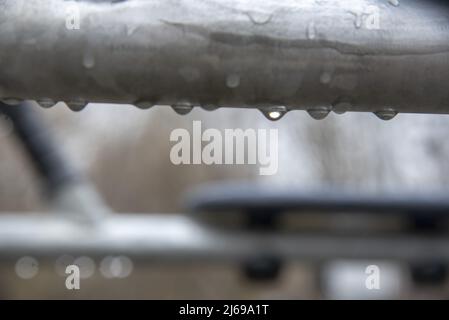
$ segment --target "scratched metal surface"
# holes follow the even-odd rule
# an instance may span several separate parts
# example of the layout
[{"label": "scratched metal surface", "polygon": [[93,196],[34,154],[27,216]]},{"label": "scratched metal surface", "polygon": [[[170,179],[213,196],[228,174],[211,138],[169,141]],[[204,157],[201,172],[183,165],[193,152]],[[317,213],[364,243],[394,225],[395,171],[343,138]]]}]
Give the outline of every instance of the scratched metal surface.
[{"label": "scratched metal surface", "polygon": [[[263,0],[139,0],[117,1],[5,0],[0,0],[0,98],[11,105],[22,99],[39,100],[43,106],[50,106],[56,101],[64,101],[77,111],[89,102],[127,103],[146,108],[156,104],[175,106],[178,112],[185,113],[193,106],[202,106],[208,109],[219,107],[245,107],[258,108],[269,114],[274,110],[282,114],[291,109],[304,109],[317,119],[324,118],[329,112],[360,111],[376,112],[380,118],[390,119],[398,112],[449,113],[449,8],[446,2],[431,0],[320,0]],[[75,5],[80,14],[80,30],[67,30],[66,20]]]}]

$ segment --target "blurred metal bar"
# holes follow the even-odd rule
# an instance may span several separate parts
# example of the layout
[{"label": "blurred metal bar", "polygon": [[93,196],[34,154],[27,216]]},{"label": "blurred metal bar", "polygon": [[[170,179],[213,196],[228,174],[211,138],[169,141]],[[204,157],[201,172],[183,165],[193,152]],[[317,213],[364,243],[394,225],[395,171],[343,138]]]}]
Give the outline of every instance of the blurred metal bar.
[{"label": "blurred metal bar", "polygon": [[357,191],[341,190],[334,188],[322,188],[315,190],[308,190],[294,185],[279,187],[261,184],[223,183],[209,183],[195,188],[186,195],[186,208],[194,214],[203,213],[210,215],[229,214],[229,212],[248,212],[269,211],[283,213],[291,210],[297,214],[313,212],[315,214],[319,213],[333,215],[337,213],[354,213],[361,215],[374,213],[378,216],[389,216],[398,215],[409,219],[420,215],[436,218],[449,218],[449,199],[445,191],[429,193],[391,192],[387,194],[375,194]]},{"label": "blurred metal bar", "polygon": [[54,257],[62,254],[100,256],[122,254],[138,259],[153,260],[159,262],[195,262],[208,261],[213,262],[228,261],[243,262],[249,259],[269,256],[288,259],[304,259],[317,262],[330,259],[388,259],[406,261],[449,261],[449,236],[418,236],[392,235],[372,236],[364,234],[360,235],[302,234],[266,233],[227,231],[208,227],[181,215],[133,215],[123,214],[109,216],[96,225],[86,226],[64,218],[60,215],[12,215],[0,216],[0,256],[4,258],[31,255],[38,257]]},{"label": "blurred metal bar", "polygon": [[59,189],[66,185],[76,183],[82,179],[82,174],[76,170],[69,161],[65,159],[59,147],[55,142],[53,137],[48,127],[44,124],[40,115],[35,111],[36,106],[31,103],[22,103],[20,107],[10,106],[0,102],[0,112],[6,115],[12,122],[14,126],[14,133],[20,141],[28,156],[33,166],[42,178],[49,196],[51,197],[55,196]]},{"label": "blurred metal bar", "polygon": [[269,108],[275,106],[285,106],[289,109],[308,109],[317,118],[324,116],[332,104],[335,111],[371,111],[388,120],[397,112],[449,113],[449,91],[446,84],[449,78],[449,8],[447,2],[434,0],[403,0],[399,1],[367,0],[286,1],[270,0],[132,0],[122,1],[2,0],[0,4],[0,97],[13,104],[17,98],[39,100],[47,107],[51,101],[65,101],[77,110],[87,102],[133,103],[144,108],[154,104],[185,105]]},{"label": "blurred metal bar", "polygon": [[19,106],[10,106],[0,102],[0,112],[6,115],[12,122],[14,126],[14,132],[17,137],[30,158],[31,163],[41,177],[44,183],[47,197],[51,208],[58,211],[73,213],[79,220],[88,223],[92,223],[97,221],[110,211],[97,191],[88,178],[74,166],[54,140],[51,131],[45,124],[39,114],[32,108],[36,108],[35,104],[28,102],[21,103]]}]

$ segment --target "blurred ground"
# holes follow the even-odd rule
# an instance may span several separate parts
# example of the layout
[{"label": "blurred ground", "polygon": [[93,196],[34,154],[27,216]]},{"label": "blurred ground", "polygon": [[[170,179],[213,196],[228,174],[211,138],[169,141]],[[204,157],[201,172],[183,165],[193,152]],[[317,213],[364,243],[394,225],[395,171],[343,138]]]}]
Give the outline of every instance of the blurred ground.
[{"label": "blurred ground", "polygon": [[64,277],[56,275],[52,263],[45,263],[38,276],[31,280],[17,279],[12,266],[0,268],[2,279],[0,283],[0,298],[21,299],[49,298],[54,299],[159,299],[280,299],[284,298],[295,299],[304,299],[318,297],[313,281],[313,276],[308,267],[296,264],[287,268],[280,279],[268,283],[255,283],[247,280],[236,266],[229,265],[215,266],[204,265],[170,266],[154,264],[150,265],[139,265],[127,279],[106,279],[97,273],[93,277],[81,281],[81,290],[76,292],[67,290],[64,285]]}]

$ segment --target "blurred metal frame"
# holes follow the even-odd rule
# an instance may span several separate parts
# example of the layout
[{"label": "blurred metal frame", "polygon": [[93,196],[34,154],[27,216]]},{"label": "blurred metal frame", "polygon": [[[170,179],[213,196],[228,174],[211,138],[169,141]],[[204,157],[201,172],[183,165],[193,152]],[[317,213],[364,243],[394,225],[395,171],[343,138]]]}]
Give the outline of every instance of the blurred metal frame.
[{"label": "blurred metal frame", "polygon": [[395,260],[403,262],[436,261],[449,262],[449,235],[425,237],[417,235],[375,235],[371,236],[361,235],[309,234],[289,234],[275,231],[265,232],[222,230],[208,226],[183,215],[153,214],[140,215],[114,214],[106,216],[95,224],[80,223],[68,215],[0,215],[0,254],[3,258],[27,255],[52,258],[65,254],[99,257],[109,255],[124,255],[137,259],[159,262],[189,263],[198,262],[246,262],[262,257],[274,257],[288,261],[293,260],[316,262],[337,259],[350,259]]}]

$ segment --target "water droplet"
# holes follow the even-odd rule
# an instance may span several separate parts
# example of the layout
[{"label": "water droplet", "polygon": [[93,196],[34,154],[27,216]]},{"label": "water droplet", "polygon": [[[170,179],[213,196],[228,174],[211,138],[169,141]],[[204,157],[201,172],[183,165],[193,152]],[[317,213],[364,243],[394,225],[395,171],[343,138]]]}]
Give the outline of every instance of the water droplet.
[{"label": "water droplet", "polygon": [[188,66],[186,66],[184,67],[179,69],[178,72],[186,82],[193,82],[199,79],[200,79],[201,75],[200,76],[200,71],[196,68]]},{"label": "water droplet", "polygon": [[268,117],[272,120],[276,120],[280,119],[280,118],[282,115],[282,113],[278,111],[271,111],[268,113]]},{"label": "water droplet", "polygon": [[25,45],[36,45],[37,41],[37,39],[35,38],[28,38],[30,39],[25,39],[24,42]]},{"label": "water droplet", "polygon": [[134,105],[140,109],[148,109],[152,108],[155,104],[149,101],[143,100],[139,100],[135,102]]},{"label": "water droplet", "polygon": [[307,38],[310,40],[312,40],[316,38],[316,32],[315,25],[314,21],[313,21],[309,23],[307,29]]},{"label": "water droplet", "polygon": [[80,271],[80,276],[82,279],[86,279],[91,277],[94,275],[96,267],[95,262],[95,261],[88,257],[84,256],[77,258],[73,263],[73,265],[75,265],[79,267]]},{"label": "water droplet", "polygon": [[360,29],[362,27],[363,19],[363,15],[359,14],[358,14],[354,17],[356,17],[355,20],[354,24],[357,29]]},{"label": "water droplet", "polygon": [[10,97],[12,98],[4,98],[0,101],[3,102],[5,104],[12,106],[18,105],[22,103],[22,100],[18,98],[14,98]]},{"label": "water droplet", "polygon": [[397,7],[397,5],[398,7],[400,3],[399,0],[388,0],[388,2],[392,5]]},{"label": "water droplet", "polygon": [[37,101],[37,102],[41,107],[45,108],[49,108],[53,107],[56,103],[55,101],[49,98],[45,98]]},{"label": "water droplet", "polygon": [[139,25],[131,25],[127,24],[125,27],[125,32],[127,36],[132,36],[139,27]]},{"label": "water droplet", "polygon": [[392,119],[399,113],[393,109],[389,108],[375,112],[374,114],[375,114],[379,119],[387,121]]},{"label": "water droplet", "polygon": [[280,106],[278,107],[274,107],[263,109],[260,110],[266,118],[270,120],[271,121],[276,121],[281,119],[288,111],[285,106]]},{"label": "water droplet", "polygon": [[355,11],[348,11],[354,18],[354,25],[356,29],[360,29],[362,27],[364,16],[363,12]]},{"label": "water droplet", "polygon": [[95,57],[93,53],[94,52],[88,51],[87,50],[84,54],[83,59],[83,66],[88,69],[92,69],[95,65]]},{"label": "water droplet", "polygon": [[352,108],[352,104],[348,102],[342,101],[340,101],[333,104],[333,106],[332,111],[336,113],[337,114],[343,114],[346,112],[351,110]]},{"label": "water droplet", "polygon": [[15,266],[15,269],[17,276],[23,279],[30,279],[34,277],[38,274],[39,270],[39,264],[37,260],[31,257],[21,257],[17,262]]},{"label": "water droplet", "polygon": [[178,104],[172,105],[173,110],[178,114],[183,115],[185,115],[191,112],[193,108],[194,107],[190,104],[186,103],[182,103]]},{"label": "water droplet", "polygon": [[72,256],[68,255],[63,255],[59,257],[58,258],[55,263],[55,270],[58,275],[62,276],[66,276],[65,272],[67,267],[67,266],[72,265],[75,259]]},{"label": "water droplet", "polygon": [[321,76],[320,78],[320,82],[323,84],[329,84],[331,82],[332,78],[332,74],[328,72],[324,72]]},{"label": "water droplet", "polygon": [[251,21],[253,23],[257,25],[263,25],[269,23],[273,17],[272,14],[261,12],[248,12],[247,14]]},{"label": "water droplet", "polygon": [[66,102],[66,104],[71,111],[77,112],[81,111],[86,107],[88,103],[82,100],[76,100],[72,101]]},{"label": "water droplet", "polygon": [[315,108],[307,110],[308,114],[314,119],[317,120],[322,120],[326,118],[329,114],[330,113],[330,109],[326,107],[319,107]]},{"label": "water droplet", "polygon": [[220,108],[219,106],[215,105],[205,104],[207,105],[203,105],[202,108],[207,111],[214,111]]},{"label": "water droplet", "polygon": [[226,84],[228,88],[233,88],[231,89],[237,88],[240,84],[240,76],[236,74],[230,74],[232,75],[228,75],[226,79]]},{"label": "water droplet", "polygon": [[133,264],[132,260],[127,257],[123,256],[113,257],[115,256],[108,256],[103,259],[100,264],[100,271],[102,275],[106,278],[126,278],[132,273],[133,269]]}]

